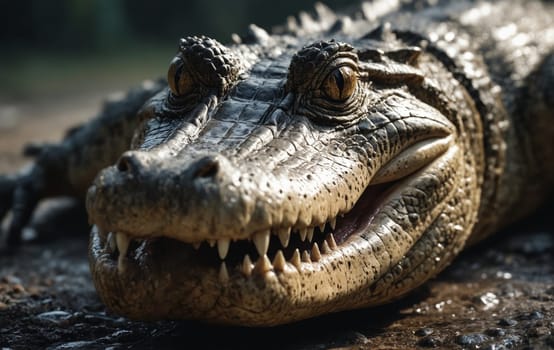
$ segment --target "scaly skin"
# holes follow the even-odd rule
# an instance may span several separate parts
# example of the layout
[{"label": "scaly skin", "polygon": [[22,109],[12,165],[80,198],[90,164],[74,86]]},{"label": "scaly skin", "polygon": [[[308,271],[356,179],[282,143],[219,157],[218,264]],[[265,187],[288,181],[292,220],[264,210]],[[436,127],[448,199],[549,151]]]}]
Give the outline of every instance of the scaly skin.
[{"label": "scaly skin", "polygon": [[[0,196],[13,199],[14,220],[9,236],[13,242],[40,197],[64,192],[79,193],[100,169],[119,160],[99,173],[88,190],[86,201],[91,224],[90,264],[97,290],[109,309],[135,319],[197,319],[220,323],[263,326],[290,322],[327,313],[385,303],[397,299],[441,271],[470,242],[477,241],[536,208],[552,191],[554,174],[553,156],[554,16],[552,5],[530,2],[441,2],[431,9],[418,2],[397,8],[386,1],[363,6],[358,20],[348,19],[318,5],[315,21],[287,25],[271,35],[253,25],[242,41],[228,47],[206,37],[183,38],[168,73],[168,85],[152,83],[105,109],[98,119],[70,134],[61,145],[40,149],[32,171],[0,180]],[[53,187],[54,177],[66,179],[67,186]]]}]

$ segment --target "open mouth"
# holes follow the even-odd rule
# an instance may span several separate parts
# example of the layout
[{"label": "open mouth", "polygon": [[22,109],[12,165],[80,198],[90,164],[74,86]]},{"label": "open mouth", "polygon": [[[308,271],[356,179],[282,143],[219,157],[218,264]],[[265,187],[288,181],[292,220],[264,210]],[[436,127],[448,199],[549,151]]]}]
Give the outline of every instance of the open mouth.
[{"label": "open mouth", "polygon": [[227,239],[211,240],[193,244],[185,243],[174,239],[161,237],[157,238],[134,239],[123,233],[117,233],[99,234],[103,237],[105,251],[114,259],[118,259],[118,269],[123,271],[128,260],[138,260],[140,255],[145,254],[152,250],[159,249],[167,244],[180,245],[184,254],[192,254],[191,258],[200,265],[220,267],[221,278],[225,279],[225,275],[231,267],[238,267],[244,276],[249,276],[253,273],[264,273],[269,271],[282,272],[288,267],[293,267],[300,270],[303,263],[319,262],[348,239],[368,226],[388,193],[392,192],[401,181],[395,181],[388,183],[368,186],[356,204],[348,213],[342,214],[327,223],[315,227],[291,228],[276,228],[255,234],[251,239],[233,241]]},{"label": "open mouth", "polygon": [[[341,213],[319,225],[313,226],[272,227],[266,230],[254,233],[247,239],[234,240],[227,238],[209,240],[193,243],[186,243],[175,239],[163,237],[151,238],[135,238],[122,232],[105,233],[99,231],[100,245],[113,261],[117,261],[117,265],[120,272],[124,271],[128,263],[139,260],[154,251],[162,251],[166,246],[177,247],[193,261],[196,266],[211,269],[219,269],[219,280],[225,282],[233,275],[239,273],[246,277],[257,274],[262,275],[270,271],[277,273],[292,269],[300,271],[311,264],[322,261],[347,244],[348,240],[366,231],[372,220],[382,207],[389,201],[389,197],[399,189],[412,174],[428,165],[447,150],[451,141],[450,137],[422,141],[406,149],[382,168],[360,196],[354,206],[347,212]],[[391,167],[397,167],[401,162],[403,171],[399,172],[390,171]]]}]

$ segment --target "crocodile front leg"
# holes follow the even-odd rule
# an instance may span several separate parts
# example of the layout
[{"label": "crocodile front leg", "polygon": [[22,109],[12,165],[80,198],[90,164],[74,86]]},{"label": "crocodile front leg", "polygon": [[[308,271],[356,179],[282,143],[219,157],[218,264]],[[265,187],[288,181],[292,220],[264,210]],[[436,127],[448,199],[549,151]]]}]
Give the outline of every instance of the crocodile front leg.
[{"label": "crocodile front leg", "polygon": [[101,112],[90,121],[69,131],[60,143],[37,146],[28,146],[23,153],[34,158],[31,165],[12,175],[0,175],[0,222],[10,210],[12,215],[7,232],[7,244],[13,246],[21,242],[21,231],[29,221],[37,204],[44,198],[60,196],[71,196],[83,199],[87,189],[99,170],[113,163],[129,146],[137,126],[142,120],[138,111],[148,99],[164,88],[165,84],[161,81],[153,82],[149,81],[130,91],[126,96],[106,103]]}]

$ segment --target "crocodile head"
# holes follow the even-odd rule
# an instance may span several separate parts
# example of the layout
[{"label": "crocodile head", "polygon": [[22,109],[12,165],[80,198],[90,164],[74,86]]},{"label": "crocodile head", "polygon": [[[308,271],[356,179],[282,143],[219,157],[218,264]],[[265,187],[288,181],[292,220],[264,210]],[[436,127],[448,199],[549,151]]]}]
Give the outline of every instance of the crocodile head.
[{"label": "crocodile head", "polygon": [[143,121],[132,142],[132,150],[123,154],[117,164],[100,172],[87,194],[87,207],[93,227],[90,246],[91,269],[99,295],[110,309],[135,319],[197,319],[220,323],[250,325],[273,325],[311,317],[325,313],[388,302],[413,289],[445,267],[460,250],[475,221],[479,198],[480,140],[469,137],[480,124],[464,91],[436,59],[420,48],[407,46],[395,39],[385,42],[366,37],[346,43],[332,40],[305,43],[283,36],[266,45],[236,45],[228,48],[205,36],[184,38],[168,72],[169,87],[149,101],[138,114]]}]

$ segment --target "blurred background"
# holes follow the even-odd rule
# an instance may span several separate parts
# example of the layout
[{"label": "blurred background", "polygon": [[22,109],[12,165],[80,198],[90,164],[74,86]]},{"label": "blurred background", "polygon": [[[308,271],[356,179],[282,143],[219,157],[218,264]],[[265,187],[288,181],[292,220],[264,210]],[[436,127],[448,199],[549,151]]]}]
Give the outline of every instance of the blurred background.
[{"label": "blurred background", "polygon": [[[205,34],[225,43],[230,42],[231,33],[243,34],[250,23],[254,23],[266,29],[285,23],[287,15],[297,15],[300,10],[312,11],[314,0],[282,0],[269,2],[252,0],[197,0],[193,1],[171,0],[146,1],[130,0],[28,0],[12,1],[2,0],[0,15],[0,173],[20,162],[19,149],[27,140],[50,141],[59,139],[67,127],[87,119],[97,111],[103,99],[116,91],[128,89],[145,79],[165,76],[168,64],[176,51],[178,39],[185,36]],[[339,9],[357,2],[356,0],[334,0],[325,2],[330,8]]]}]

